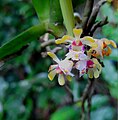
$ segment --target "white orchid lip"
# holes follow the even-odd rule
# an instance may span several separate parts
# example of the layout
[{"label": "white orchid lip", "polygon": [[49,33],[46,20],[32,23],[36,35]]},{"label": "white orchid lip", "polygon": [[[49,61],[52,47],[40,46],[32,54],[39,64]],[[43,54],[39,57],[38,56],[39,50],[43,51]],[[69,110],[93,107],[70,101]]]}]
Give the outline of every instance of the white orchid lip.
[{"label": "white orchid lip", "polygon": [[70,50],[66,55],[66,59],[70,59],[71,57],[71,59],[76,61],[80,60],[84,60],[88,59],[88,56],[82,51],[78,51]]}]

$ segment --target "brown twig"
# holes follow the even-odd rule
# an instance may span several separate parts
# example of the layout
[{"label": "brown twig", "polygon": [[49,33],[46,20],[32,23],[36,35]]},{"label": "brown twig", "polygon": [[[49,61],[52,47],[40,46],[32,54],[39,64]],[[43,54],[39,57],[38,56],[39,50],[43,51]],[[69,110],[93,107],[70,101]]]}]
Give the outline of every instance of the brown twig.
[{"label": "brown twig", "polygon": [[67,86],[69,85],[65,85],[65,88],[68,93],[68,95],[69,95],[71,99],[71,103],[74,103],[74,97],[73,93],[69,87]]},{"label": "brown twig", "polygon": [[90,32],[90,36],[93,36],[93,34],[96,30],[96,29],[105,25],[108,24],[108,17],[104,17],[106,18],[102,21],[95,23],[92,28]]},{"label": "brown twig", "polygon": [[90,92],[88,99],[88,120],[90,120],[90,116],[91,108],[91,101],[94,89],[94,85],[93,85]]},{"label": "brown twig", "polygon": [[42,43],[41,46],[43,48],[47,46],[56,44],[55,41],[56,40],[49,40],[47,41]]},{"label": "brown twig", "polygon": [[91,108],[91,100],[92,96],[88,98],[88,120],[90,120],[90,116]]},{"label": "brown twig", "polygon": [[55,47],[55,48],[51,50],[51,52],[56,53],[63,48],[61,47]]},{"label": "brown twig", "polygon": [[86,100],[88,99],[89,95],[89,94],[92,90],[92,88],[94,84],[94,79],[89,79],[89,81],[83,93],[82,98],[82,115],[81,120],[84,120],[85,118],[85,109],[84,105]]},{"label": "brown twig", "polygon": [[90,16],[93,8],[94,0],[87,0],[85,7],[82,21],[82,25],[83,31],[85,30]]},{"label": "brown twig", "polygon": [[45,52],[41,52],[42,57],[45,58],[47,55],[47,50],[49,53],[49,51],[53,53],[57,53],[58,51],[62,49],[62,47],[55,47],[55,48],[51,50],[49,46],[48,47],[47,45],[46,50]]},{"label": "brown twig", "polygon": [[88,22],[87,27],[86,33],[89,33],[92,27],[95,22],[96,19],[101,6],[107,2],[107,0],[100,0],[94,7],[90,18]]}]

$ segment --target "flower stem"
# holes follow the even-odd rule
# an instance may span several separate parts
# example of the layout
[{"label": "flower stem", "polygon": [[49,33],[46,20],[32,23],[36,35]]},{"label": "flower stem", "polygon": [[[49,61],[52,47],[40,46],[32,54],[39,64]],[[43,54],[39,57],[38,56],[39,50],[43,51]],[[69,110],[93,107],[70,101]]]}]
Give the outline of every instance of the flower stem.
[{"label": "flower stem", "polygon": [[64,21],[64,23],[66,27],[67,31],[69,35],[73,36],[73,32],[72,31],[74,27],[74,17],[73,13],[72,0],[60,0],[60,4],[61,8]]}]

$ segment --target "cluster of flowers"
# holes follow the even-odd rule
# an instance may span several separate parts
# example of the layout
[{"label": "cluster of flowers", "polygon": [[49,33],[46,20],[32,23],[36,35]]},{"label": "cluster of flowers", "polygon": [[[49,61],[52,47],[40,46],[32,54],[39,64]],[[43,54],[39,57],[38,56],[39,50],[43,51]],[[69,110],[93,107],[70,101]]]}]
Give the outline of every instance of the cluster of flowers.
[{"label": "cluster of flowers", "polygon": [[107,45],[111,45],[115,48],[117,47],[114,41],[110,40],[108,40],[105,38],[98,40],[100,39],[95,39],[89,36],[84,36],[86,37],[80,38],[80,37],[82,33],[82,29],[73,29],[73,31],[74,37],[73,37],[66,35],[61,38],[56,40],[56,44],[69,43],[67,46],[69,50],[68,50],[69,52],[64,56],[66,56],[64,60],[59,60],[57,56],[53,53],[49,52],[46,53],[58,64],[51,65],[49,69],[48,79],[53,80],[56,74],[58,74],[58,82],[60,85],[64,85],[65,83],[65,79],[69,80],[69,82],[74,75],[72,72],[72,69],[76,69],[79,70],[79,75],[80,77],[84,75],[84,74],[88,74],[88,77],[91,78],[98,78],[101,72],[102,68],[101,61],[100,63],[100,58],[102,58],[102,60],[104,56],[108,56],[110,55],[112,51],[110,47]]}]

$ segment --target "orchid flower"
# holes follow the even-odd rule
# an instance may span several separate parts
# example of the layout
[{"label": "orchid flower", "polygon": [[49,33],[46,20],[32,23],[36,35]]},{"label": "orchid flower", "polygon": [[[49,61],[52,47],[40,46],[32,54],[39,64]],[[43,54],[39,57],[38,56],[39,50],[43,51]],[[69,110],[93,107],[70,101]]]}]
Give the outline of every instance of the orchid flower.
[{"label": "orchid flower", "polygon": [[58,82],[60,85],[64,85],[65,83],[64,74],[66,76],[67,80],[71,81],[70,80],[71,76],[74,76],[71,72],[73,66],[73,62],[72,61],[67,59],[61,60],[59,60],[55,54],[50,52],[47,52],[47,54],[58,64],[52,65],[50,66],[49,71],[48,78],[51,80],[53,80],[56,74],[58,74]]},{"label": "orchid flower", "polygon": [[69,42],[70,44],[69,48],[75,51],[83,51],[84,45],[87,45],[94,48],[95,47],[97,47],[97,44],[96,44],[94,39],[93,38],[89,36],[84,36],[86,37],[80,38],[80,37],[83,31],[81,30],[83,29],[75,29],[74,27],[73,32],[73,33],[75,37],[73,37],[66,35],[61,38],[62,39],[58,39],[54,42],[56,42],[56,44],[67,43]]},{"label": "orchid flower", "polygon": [[75,68],[79,70],[80,71],[80,75],[79,73],[80,77],[85,73],[86,73],[85,69],[86,71],[86,61],[90,58],[85,54],[83,53],[85,52],[77,51],[70,50],[72,51],[68,51],[70,52],[66,54],[67,58],[70,59],[70,58],[75,61],[76,61]]},{"label": "orchid flower", "polygon": [[96,58],[91,58],[93,59],[90,59],[86,60],[88,59],[78,61],[75,66],[77,70],[78,68],[79,72],[79,75],[80,77],[86,73],[88,74],[89,78],[94,78],[92,77],[97,78],[98,78],[100,73],[101,73],[102,66],[101,65]]},{"label": "orchid flower", "polygon": [[75,68],[79,70],[80,74],[79,73],[80,78],[85,72],[86,74],[86,63],[89,58],[86,54],[83,53],[85,52],[79,51],[75,51],[71,50],[65,55],[67,56],[66,59],[70,59],[70,58],[74,61],[76,61]]},{"label": "orchid flower", "polygon": [[96,58],[93,58],[87,61],[87,73],[89,78],[98,78],[101,72],[102,68],[101,64],[100,64]]},{"label": "orchid flower", "polygon": [[78,71],[79,69],[80,75],[79,73],[80,78],[85,72],[86,74],[86,64],[88,59],[90,59],[84,52],[80,51],[76,51],[70,50],[66,55],[67,57],[65,58],[70,59],[71,57],[72,60],[76,62],[75,67]]},{"label": "orchid flower", "polygon": [[110,55],[112,51],[110,47],[107,45],[111,45],[115,48],[117,48],[116,43],[114,41],[110,40],[108,40],[104,38],[104,39],[99,40],[95,39],[95,41],[98,45],[98,47],[97,48],[93,48],[88,51],[88,56],[90,54],[95,57],[97,57],[101,56],[103,59],[103,56],[109,56]]}]

